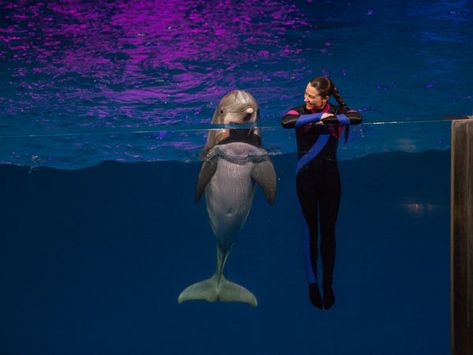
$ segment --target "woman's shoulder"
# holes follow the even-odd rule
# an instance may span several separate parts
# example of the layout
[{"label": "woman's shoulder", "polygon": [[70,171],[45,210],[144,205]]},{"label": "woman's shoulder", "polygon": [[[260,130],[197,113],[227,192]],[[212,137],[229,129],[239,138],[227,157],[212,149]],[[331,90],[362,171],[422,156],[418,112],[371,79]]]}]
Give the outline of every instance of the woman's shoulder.
[{"label": "woman's shoulder", "polygon": [[332,105],[332,103],[329,112],[335,114],[344,114],[350,112],[356,112],[356,110],[351,109],[347,106],[337,105]]},{"label": "woman's shoulder", "polygon": [[305,109],[305,105],[301,105],[294,107],[287,111],[286,115],[298,115],[307,113]]}]

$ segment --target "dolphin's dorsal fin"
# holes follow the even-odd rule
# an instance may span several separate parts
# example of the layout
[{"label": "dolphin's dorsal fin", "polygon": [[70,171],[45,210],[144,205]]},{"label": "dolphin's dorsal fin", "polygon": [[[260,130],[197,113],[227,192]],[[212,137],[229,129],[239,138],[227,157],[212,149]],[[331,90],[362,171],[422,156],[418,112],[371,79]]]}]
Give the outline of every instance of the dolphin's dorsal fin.
[{"label": "dolphin's dorsal fin", "polygon": [[255,181],[259,185],[260,185],[264,193],[268,203],[273,204],[275,199],[276,189],[276,174],[273,166],[270,160],[268,159],[254,165],[251,172],[251,176]]},{"label": "dolphin's dorsal fin", "polygon": [[217,167],[218,159],[210,159],[203,162],[201,169],[199,173],[197,185],[195,195],[195,201],[198,202],[208,183],[214,174]]}]

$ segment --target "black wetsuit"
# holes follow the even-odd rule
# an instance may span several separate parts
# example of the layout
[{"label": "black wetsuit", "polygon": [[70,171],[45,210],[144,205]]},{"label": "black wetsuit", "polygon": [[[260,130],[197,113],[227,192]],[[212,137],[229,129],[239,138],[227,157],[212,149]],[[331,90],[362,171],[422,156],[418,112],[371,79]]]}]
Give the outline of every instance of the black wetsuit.
[{"label": "black wetsuit", "polygon": [[[323,307],[318,288],[317,268],[318,248],[318,229],[320,225],[320,252],[322,260],[325,308],[330,308],[334,301],[332,286],[336,247],[335,230],[340,200],[341,188],[336,153],[343,126],[361,123],[361,116],[358,112],[343,106],[335,106],[328,104],[321,110],[311,112],[303,105],[291,109],[282,119],[282,127],[287,128],[295,128],[298,148],[298,161],[296,181],[297,193],[303,215],[307,224],[307,235],[305,249],[306,267],[310,288],[310,294],[311,302],[319,308]],[[336,115],[320,121],[320,116],[325,112]]]}]

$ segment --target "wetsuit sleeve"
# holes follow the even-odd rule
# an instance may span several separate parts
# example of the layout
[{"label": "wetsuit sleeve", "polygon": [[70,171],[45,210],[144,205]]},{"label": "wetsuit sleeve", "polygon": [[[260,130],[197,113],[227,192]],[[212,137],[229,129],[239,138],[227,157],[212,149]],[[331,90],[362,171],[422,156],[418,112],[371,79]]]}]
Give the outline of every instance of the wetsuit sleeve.
[{"label": "wetsuit sleeve", "polygon": [[296,123],[296,122],[300,116],[300,113],[294,109],[292,109],[285,115],[283,117],[281,121],[281,124],[283,128],[294,128]]},{"label": "wetsuit sleeve", "polygon": [[337,114],[336,115],[329,117],[321,121],[320,123],[326,125],[334,125],[332,124],[339,125],[356,125],[361,123],[362,119],[361,115],[358,111],[349,109],[348,108]]},{"label": "wetsuit sleeve", "polygon": [[303,125],[310,123],[314,123],[320,121],[323,113],[321,112],[319,113],[307,114],[301,115],[297,121],[296,120],[295,127],[297,128]]},{"label": "wetsuit sleeve", "polygon": [[293,109],[288,112],[283,118],[281,123],[284,128],[297,128],[303,125],[310,123],[315,123],[320,121],[322,113],[302,114],[297,111]]}]

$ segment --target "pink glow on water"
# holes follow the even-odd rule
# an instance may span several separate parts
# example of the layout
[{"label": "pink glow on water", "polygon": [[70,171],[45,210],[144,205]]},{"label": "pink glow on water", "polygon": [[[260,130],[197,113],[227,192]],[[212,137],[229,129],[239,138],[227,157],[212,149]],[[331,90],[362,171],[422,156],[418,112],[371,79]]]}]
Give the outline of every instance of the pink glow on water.
[{"label": "pink glow on water", "polygon": [[[209,113],[223,94],[245,82],[250,86],[257,86],[267,78],[265,72],[257,68],[285,58],[296,64],[301,51],[295,43],[288,42],[285,37],[289,30],[303,29],[307,24],[303,15],[295,6],[280,0],[265,0],[258,2],[243,0],[237,6],[230,1],[213,2],[201,1],[144,1],[88,2],[75,0],[31,3],[26,1],[5,4],[7,26],[0,26],[0,58],[9,62],[12,69],[11,88],[17,92],[10,95],[5,112],[13,116],[18,114],[20,109],[28,111],[43,110],[46,105],[50,111],[73,115],[75,119],[98,114],[97,126],[103,125],[103,118],[120,116],[124,108],[128,117],[134,117],[134,126],[175,123],[178,118],[183,122],[193,123],[189,113],[202,112]],[[65,122],[63,116],[58,124]]]}]

